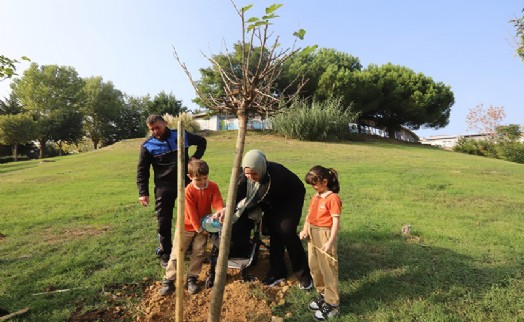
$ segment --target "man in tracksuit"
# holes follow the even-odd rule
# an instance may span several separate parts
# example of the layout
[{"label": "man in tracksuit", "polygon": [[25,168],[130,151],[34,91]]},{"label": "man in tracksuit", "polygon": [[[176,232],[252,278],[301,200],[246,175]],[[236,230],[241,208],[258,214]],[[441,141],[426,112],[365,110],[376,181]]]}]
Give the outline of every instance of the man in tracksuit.
[{"label": "man in tracksuit", "polygon": [[[177,196],[177,164],[178,160],[177,153],[178,146],[177,139],[177,132],[168,128],[166,123],[161,115],[150,115],[145,122],[152,134],[141,146],[137,170],[137,183],[139,194],[139,202],[144,206],[148,206],[149,202],[149,187],[150,167],[153,166],[154,176],[155,211],[157,218],[158,224],[157,228],[160,247],[157,253],[161,258],[161,262],[162,266],[167,265],[172,247],[172,224],[174,203]],[[185,158],[187,163],[192,159],[199,159],[203,156],[207,146],[207,142],[205,138],[185,131]],[[196,152],[189,158],[189,146],[196,145]],[[185,175],[186,185],[190,182]]]}]

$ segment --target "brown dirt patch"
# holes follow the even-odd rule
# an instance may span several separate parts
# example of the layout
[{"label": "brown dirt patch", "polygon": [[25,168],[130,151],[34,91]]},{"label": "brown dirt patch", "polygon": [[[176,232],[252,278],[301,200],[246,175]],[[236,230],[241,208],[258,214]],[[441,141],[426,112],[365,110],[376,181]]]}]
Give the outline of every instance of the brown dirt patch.
[{"label": "brown dirt patch", "polygon": [[[258,279],[252,282],[244,282],[238,270],[229,269],[226,278],[227,282],[224,293],[221,315],[221,320],[229,322],[258,322],[283,321],[283,318],[272,316],[272,308],[277,305],[284,305],[287,291],[292,287],[297,287],[298,283],[294,277],[290,277],[287,281],[271,288],[259,283],[266,276],[269,266],[269,255],[266,249],[261,248],[257,264],[247,268],[248,273]],[[168,322],[175,321],[176,295],[160,296],[158,292],[161,286],[160,276],[156,282],[144,278],[143,283],[108,286],[104,289],[102,302],[107,302],[108,306],[101,309],[84,312],[80,310],[74,313],[69,322],[87,321],[121,321],[150,322]],[[184,290],[184,316],[183,321],[196,322],[207,321],[207,316],[212,293],[212,289],[204,289],[204,282],[209,270],[209,264],[205,264],[199,277],[199,285],[203,288],[200,292],[192,295]],[[287,318],[293,313],[286,313]]]},{"label": "brown dirt patch", "polygon": [[[248,268],[248,272],[259,280],[252,282],[243,282],[239,271],[229,269],[227,275],[227,282],[224,293],[221,316],[221,320],[230,322],[257,321],[272,321],[272,307],[285,303],[285,296],[290,287],[297,284],[296,280],[290,279],[275,287],[270,288],[260,283],[266,275],[269,263],[267,251],[261,250],[257,264]],[[146,288],[143,299],[138,309],[139,313],[135,320],[139,322],[154,321],[162,322],[175,321],[175,313],[176,299],[175,294],[161,297],[158,293],[162,283],[158,281]],[[207,320],[209,306],[212,289],[204,289],[198,293],[192,295],[184,290],[184,321],[198,322]],[[207,263],[199,277],[201,288],[210,267]]]},{"label": "brown dirt patch", "polygon": [[82,239],[102,234],[106,232],[111,230],[111,226],[94,227],[96,226],[87,226],[83,227],[80,227],[63,229],[49,228],[43,231],[44,236],[43,240],[46,244],[53,245],[58,244],[72,240]]}]

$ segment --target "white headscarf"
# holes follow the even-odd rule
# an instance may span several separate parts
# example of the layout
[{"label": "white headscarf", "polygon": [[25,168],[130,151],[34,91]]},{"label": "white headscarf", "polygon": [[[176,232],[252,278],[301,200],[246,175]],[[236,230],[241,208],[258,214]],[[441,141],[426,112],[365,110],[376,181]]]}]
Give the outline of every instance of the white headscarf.
[{"label": "white headscarf", "polygon": [[[262,151],[258,150],[249,150],[244,156],[242,162],[242,169],[249,168],[253,170],[261,179],[266,175],[267,169],[267,162],[266,157]],[[254,199],[260,187],[260,183],[247,179],[247,185],[246,198],[240,201],[237,207],[237,212],[236,210],[234,221],[240,217],[244,211],[246,207],[256,200]],[[257,208],[250,212],[249,217],[256,221],[260,220],[262,216],[262,212],[259,206]]]},{"label": "white headscarf", "polygon": [[266,157],[262,151],[254,149],[247,152],[244,156],[242,162],[242,169],[250,168],[260,176],[260,178],[264,177],[266,173],[267,166],[267,162]]}]

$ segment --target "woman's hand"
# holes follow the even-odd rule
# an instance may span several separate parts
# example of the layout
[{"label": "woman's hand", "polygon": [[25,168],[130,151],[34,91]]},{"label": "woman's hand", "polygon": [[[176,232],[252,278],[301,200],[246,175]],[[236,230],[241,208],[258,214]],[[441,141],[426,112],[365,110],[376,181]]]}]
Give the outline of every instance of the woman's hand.
[{"label": "woman's hand", "polygon": [[302,241],[303,240],[309,237],[309,233],[308,233],[307,229],[304,228],[301,232],[300,230],[299,237]]},{"label": "woman's hand", "polygon": [[212,218],[216,220],[218,219],[222,224],[225,214],[225,208],[222,209],[214,213],[212,217]]}]

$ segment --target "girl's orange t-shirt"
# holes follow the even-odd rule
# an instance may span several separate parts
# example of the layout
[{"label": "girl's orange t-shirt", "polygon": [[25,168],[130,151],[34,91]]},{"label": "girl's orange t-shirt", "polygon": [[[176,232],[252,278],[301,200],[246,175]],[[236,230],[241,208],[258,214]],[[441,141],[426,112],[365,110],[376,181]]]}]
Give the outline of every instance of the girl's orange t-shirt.
[{"label": "girl's orange t-shirt", "polygon": [[342,202],[338,194],[329,191],[319,195],[317,192],[312,198],[310,202],[309,211],[307,219],[310,224],[315,226],[324,227],[331,227],[333,223],[333,217],[340,216],[341,214]]}]

